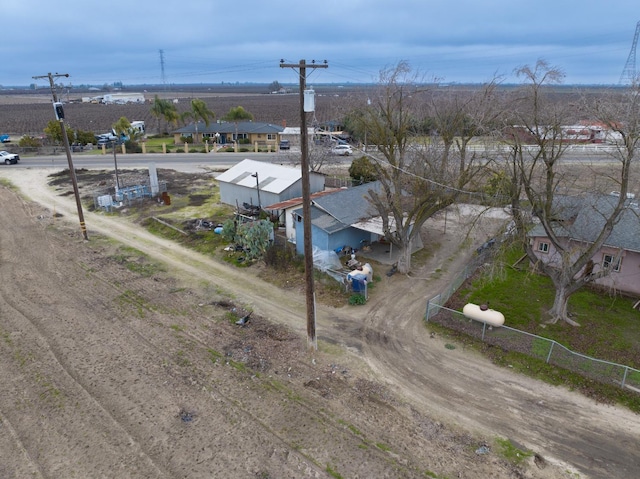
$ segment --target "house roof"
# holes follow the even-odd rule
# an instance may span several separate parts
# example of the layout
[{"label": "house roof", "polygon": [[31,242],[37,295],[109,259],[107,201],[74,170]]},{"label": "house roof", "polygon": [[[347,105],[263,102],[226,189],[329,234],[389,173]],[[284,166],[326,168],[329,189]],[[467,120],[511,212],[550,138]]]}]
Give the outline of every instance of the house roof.
[{"label": "house roof", "polygon": [[[212,122],[207,126],[205,122],[197,122],[197,133],[208,133],[213,134],[218,133],[223,134],[235,134],[236,132],[240,134],[277,134],[283,131],[284,127],[268,123],[248,121],[235,122]],[[196,124],[192,123],[182,128],[175,130],[174,133],[185,134],[192,134],[196,132]]]},{"label": "house roof", "polygon": [[[311,224],[324,231],[331,234],[349,227],[351,226],[349,224],[345,224],[313,205],[310,206],[311,215]],[[301,208],[294,211],[295,214],[303,216],[303,209]]]},{"label": "house roof", "polygon": [[369,190],[373,190],[377,192],[381,192],[381,184],[378,182],[373,182],[346,189],[342,189],[332,194],[314,200],[315,205],[322,210],[344,224],[351,225],[378,215],[379,214],[371,202],[367,199]]},{"label": "house roof", "polygon": [[[346,189],[340,189],[330,194],[322,196],[313,200],[311,208],[311,224],[330,234],[353,226],[360,229],[377,232],[371,229],[373,224],[366,221],[379,215],[377,211],[367,198],[369,190],[380,191],[381,187],[380,182],[373,182]],[[298,208],[295,213],[302,216],[304,211]]]},{"label": "house roof", "polygon": [[[303,197],[298,197],[294,198],[280,202],[264,207],[265,210],[269,210],[273,211],[278,210],[285,210],[303,204]],[[338,188],[332,188],[317,192],[310,195],[311,200],[330,194],[334,193],[340,189]]]},{"label": "house roof", "polygon": [[[287,167],[270,163],[255,161],[256,160],[245,159],[216,177],[216,181],[227,183],[234,184],[250,188],[257,188],[256,180],[259,181],[259,190],[277,194],[282,192],[301,179],[302,174],[300,169]],[[257,174],[257,178],[253,175]]]},{"label": "house roof", "polygon": [[[560,236],[590,243],[596,240],[604,225],[606,217],[610,215],[617,203],[618,198],[612,195],[591,195],[585,198],[560,197],[558,203],[559,207],[562,203],[567,206],[564,210],[560,207],[555,209],[565,212],[557,214],[566,220],[554,227],[554,231]],[[605,246],[640,252],[640,209],[637,200],[629,199],[611,233],[605,242]],[[538,224],[530,231],[529,236],[547,237],[542,225]]]}]

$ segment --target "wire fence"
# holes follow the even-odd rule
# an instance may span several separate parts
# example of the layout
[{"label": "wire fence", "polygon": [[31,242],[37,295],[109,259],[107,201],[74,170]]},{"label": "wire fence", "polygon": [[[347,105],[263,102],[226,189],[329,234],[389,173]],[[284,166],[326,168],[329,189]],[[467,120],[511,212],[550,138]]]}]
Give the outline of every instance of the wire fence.
[{"label": "wire fence", "polygon": [[499,327],[492,327],[485,323],[468,318],[458,311],[447,308],[444,305],[460,286],[486,260],[492,249],[488,249],[477,256],[453,282],[446,291],[427,301],[425,320],[434,322],[508,351],[515,351],[544,361],[549,364],[568,370],[602,383],[615,385],[640,394],[640,370],[627,366],[591,357],[572,351],[556,341],[503,325]]}]

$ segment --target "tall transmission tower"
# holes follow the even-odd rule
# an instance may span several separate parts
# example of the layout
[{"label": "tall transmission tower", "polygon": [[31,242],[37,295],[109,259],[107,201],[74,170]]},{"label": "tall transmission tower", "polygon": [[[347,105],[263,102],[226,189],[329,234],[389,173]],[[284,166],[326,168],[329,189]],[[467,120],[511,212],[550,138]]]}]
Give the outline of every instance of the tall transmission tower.
[{"label": "tall transmission tower", "polygon": [[636,26],[635,34],[634,37],[629,55],[619,81],[619,84],[632,84],[636,82],[636,50],[638,39],[640,35],[640,20]]},{"label": "tall transmission tower", "polygon": [[160,58],[161,76],[161,80],[164,87],[166,88],[165,66],[164,57],[164,52],[161,48],[159,51]]}]

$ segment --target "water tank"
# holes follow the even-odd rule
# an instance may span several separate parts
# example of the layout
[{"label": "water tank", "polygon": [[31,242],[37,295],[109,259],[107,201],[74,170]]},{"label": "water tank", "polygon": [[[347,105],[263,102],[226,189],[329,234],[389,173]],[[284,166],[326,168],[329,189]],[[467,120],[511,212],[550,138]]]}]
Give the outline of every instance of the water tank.
[{"label": "water tank", "polygon": [[489,308],[484,305],[480,306],[472,303],[468,303],[463,308],[463,315],[468,318],[471,319],[488,324],[488,325],[498,327],[503,325],[505,321],[504,314]]}]

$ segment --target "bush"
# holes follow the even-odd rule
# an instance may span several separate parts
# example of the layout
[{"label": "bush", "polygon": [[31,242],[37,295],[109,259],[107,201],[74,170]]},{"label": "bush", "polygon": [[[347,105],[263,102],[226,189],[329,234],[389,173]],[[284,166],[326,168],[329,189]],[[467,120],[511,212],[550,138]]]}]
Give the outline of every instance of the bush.
[{"label": "bush", "polygon": [[361,184],[375,181],[379,178],[373,164],[368,158],[363,156],[363,157],[353,160],[349,170],[349,174],[352,179],[353,184]]},{"label": "bush", "polygon": [[191,137],[181,136],[180,139],[181,143],[186,143],[193,144],[194,140],[193,137]]},{"label": "bush", "polygon": [[42,146],[42,141],[38,138],[31,136],[24,136],[18,141],[18,146],[23,147],[34,147],[36,148]]},{"label": "bush", "polygon": [[142,148],[136,141],[132,140],[127,140],[125,143],[125,148],[128,153],[142,153]]},{"label": "bush", "polygon": [[350,296],[348,301],[350,305],[362,305],[366,304],[366,299],[364,295],[357,293],[358,294],[353,294]]},{"label": "bush", "polygon": [[75,135],[75,141],[82,145],[93,144],[95,141],[95,137],[93,132],[88,131],[76,130]]}]

